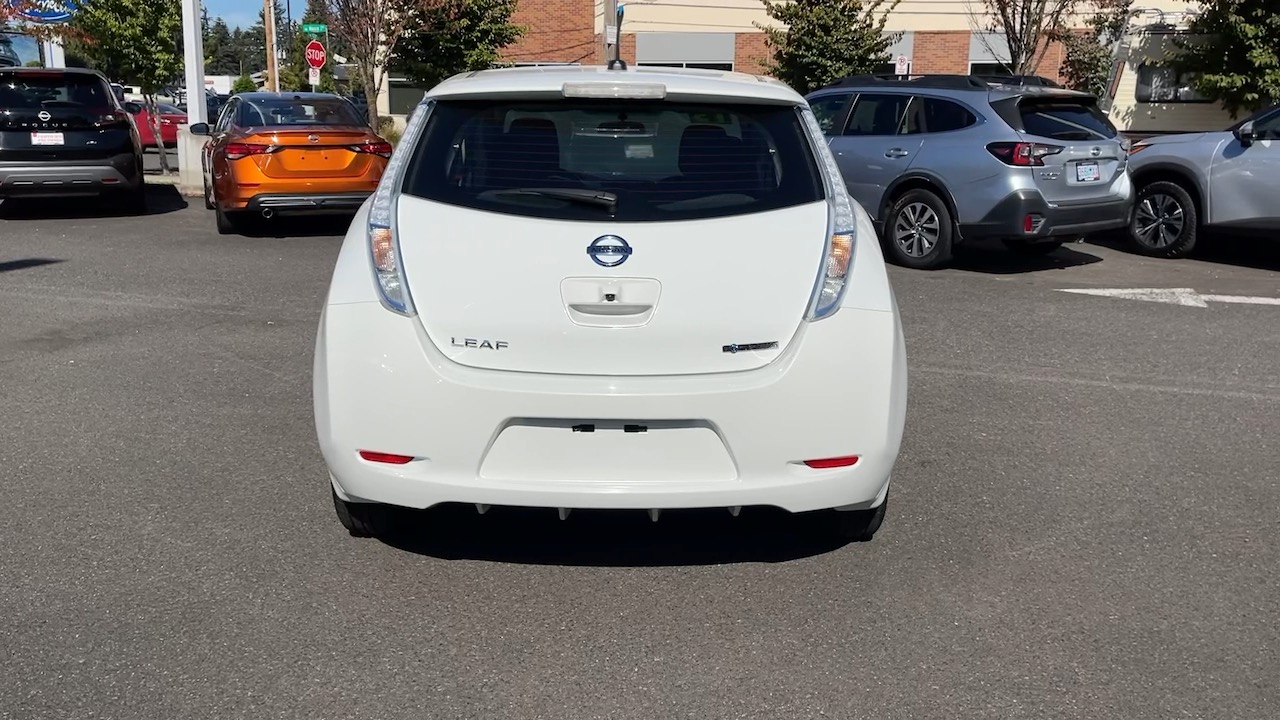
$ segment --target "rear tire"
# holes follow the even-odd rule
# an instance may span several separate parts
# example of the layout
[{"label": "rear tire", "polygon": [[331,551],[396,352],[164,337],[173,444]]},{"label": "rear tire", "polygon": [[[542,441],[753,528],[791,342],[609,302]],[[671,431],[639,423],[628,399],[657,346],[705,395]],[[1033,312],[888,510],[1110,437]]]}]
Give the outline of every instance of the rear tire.
[{"label": "rear tire", "polygon": [[246,226],[246,217],[247,213],[243,211],[229,211],[225,210],[220,206],[215,197],[214,202],[215,217],[217,229],[219,233],[224,235],[239,234],[243,234]]},{"label": "rear tire", "polygon": [[938,269],[949,263],[953,254],[954,221],[945,202],[934,193],[923,189],[912,189],[900,196],[891,206],[885,217],[883,232],[883,243],[891,260],[896,264],[916,269]]},{"label": "rear tire", "polygon": [[335,511],[340,523],[353,537],[378,537],[387,535],[394,527],[392,508],[381,504],[349,502],[342,500],[331,486],[331,490]]},{"label": "rear tire", "polygon": [[1136,201],[1129,224],[1129,244],[1138,253],[1152,257],[1173,258],[1185,257],[1194,249],[1198,238],[1198,213],[1191,194],[1180,184],[1170,181],[1155,181],[1139,188]]},{"label": "rear tire", "polygon": [[870,542],[882,526],[887,510],[888,500],[887,495],[885,499],[878,507],[869,509],[848,511],[831,510],[827,511],[826,528],[829,534],[841,542]]},{"label": "rear tire", "polygon": [[1022,239],[1007,239],[1003,242],[1008,249],[1018,254],[1026,256],[1044,256],[1050,254],[1063,246],[1065,241],[1030,242]]}]

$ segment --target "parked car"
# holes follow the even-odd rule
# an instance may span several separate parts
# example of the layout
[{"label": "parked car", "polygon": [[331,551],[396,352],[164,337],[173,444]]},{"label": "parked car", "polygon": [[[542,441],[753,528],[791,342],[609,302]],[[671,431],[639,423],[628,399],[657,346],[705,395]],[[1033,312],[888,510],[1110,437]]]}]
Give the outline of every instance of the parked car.
[{"label": "parked car", "polygon": [[1280,104],[1260,111],[1222,131],[1158,136],[1139,140],[1133,145],[1131,167],[1137,195],[1136,207],[1128,230],[1132,248],[1146,255],[1173,258],[1187,256],[1196,245],[1202,228],[1242,231],[1280,232]]},{"label": "parked car", "polygon": [[110,198],[114,206],[144,213],[146,206],[141,139],[132,119],[116,98],[106,78],[96,71],[76,68],[58,69],[16,68],[0,68],[0,197],[38,196],[51,197],[98,196]]},{"label": "parked car", "polygon": [[388,507],[426,508],[445,503],[558,508],[562,518],[579,507],[648,511],[654,521],[666,509],[771,506],[806,514],[849,539],[868,540],[880,527],[904,427],[907,378],[901,322],[871,221],[849,195],[804,98],[780,82],[745,74],[616,66],[486,70],[453,77],[430,89],[411,121],[374,199],[357,213],[340,252],[317,336],[314,379],[315,421],[339,519],[353,535],[377,534],[393,516]]},{"label": "parked car", "polygon": [[[177,127],[187,123],[188,118],[185,112],[174,106],[162,103],[157,103],[157,109],[160,120],[160,129],[163,146],[168,148],[177,147]],[[159,147],[155,137],[150,114],[144,104],[130,102],[125,105],[127,111],[134,116],[144,148],[152,148]]]},{"label": "parked car", "polygon": [[967,76],[929,76],[892,81],[870,75],[843,79],[808,95],[851,192],[878,224],[889,258],[912,268],[940,268],[949,262],[955,245],[979,239],[999,239],[1014,250],[1037,255],[1053,251],[1066,240],[1094,232],[1123,227],[1128,222],[1133,193],[1127,169],[1127,142],[1099,109],[1093,95],[1034,84],[994,85],[982,78]]},{"label": "parked car", "polygon": [[370,195],[377,186],[393,149],[390,143],[376,134],[346,101],[332,94],[255,92],[235,95],[223,108],[214,124],[198,123],[190,126],[192,134],[210,136],[202,155],[206,207],[215,210],[218,230],[223,233],[237,232],[248,215],[256,214],[267,219],[278,213],[354,212]]}]

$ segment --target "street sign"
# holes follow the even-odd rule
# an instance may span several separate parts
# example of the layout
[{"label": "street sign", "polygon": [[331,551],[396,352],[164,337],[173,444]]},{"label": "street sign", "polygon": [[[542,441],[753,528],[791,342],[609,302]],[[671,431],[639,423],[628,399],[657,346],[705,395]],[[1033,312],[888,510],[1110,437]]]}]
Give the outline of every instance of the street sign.
[{"label": "street sign", "polygon": [[316,40],[311,40],[305,47],[305,59],[310,68],[321,68],[325,65],[326,59],[326,52],[323,44]]},{"label": "street sign", "polygon": [[320,68],[313,68],[308,68],[308,82],[314,88],[320,84],[321,76],[321,72]]},{"label": "street sign", "polygon": [[328,31],[327,24],[319,23],[305,23],[300,27],[304,33],[313,34],[326,34]]},{"label": "street sign", "polygon": [[904,55],[900,55],[896,57],[895,66],[895,75],[907,75],[909,72],[910,61],[908,57]]},{"label": "street sign", "polygon": [[617,44],[617,35],[618,27],[615,25],[608,25],[606,28],[606,43],[610,45]]}]

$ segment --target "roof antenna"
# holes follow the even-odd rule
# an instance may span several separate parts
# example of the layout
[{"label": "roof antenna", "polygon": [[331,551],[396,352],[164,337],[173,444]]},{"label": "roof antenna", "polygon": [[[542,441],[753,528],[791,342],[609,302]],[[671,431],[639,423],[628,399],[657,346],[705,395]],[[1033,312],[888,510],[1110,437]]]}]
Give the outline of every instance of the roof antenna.
[{"label": "roof antenna", "polygon": [[607,66],[608,71],[614,69],[615,64],[619,65],[621,70],[627,70],[627,63],[620,57],[621,51],[621,29],[624,13],[624,4],[619,3],[616,8],[616,20],[615,24],[616,30],[615,40],[613,50],[613,58],[609,59]]}]

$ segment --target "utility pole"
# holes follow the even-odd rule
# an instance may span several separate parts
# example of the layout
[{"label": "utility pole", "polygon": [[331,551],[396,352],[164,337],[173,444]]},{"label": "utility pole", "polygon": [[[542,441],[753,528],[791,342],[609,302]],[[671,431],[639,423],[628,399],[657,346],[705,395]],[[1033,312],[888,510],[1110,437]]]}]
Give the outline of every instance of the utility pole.
[{"label": "utility pole", "polygon": [[266,57],[266,70],[267,90],[279,92],[278,66],[276,50],[275,0],[264,0],[264,29]]},{"label": "utility pole", "polygon": [[612,45],[621,41],[620,28],[616,26],[617,8],[618,0],[605,0],[604,5],[604,43],[603,47],[604,53],[603,62],[607,64],[609,60],[613,57],[612,49]]}]

